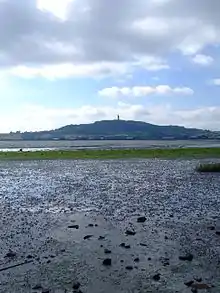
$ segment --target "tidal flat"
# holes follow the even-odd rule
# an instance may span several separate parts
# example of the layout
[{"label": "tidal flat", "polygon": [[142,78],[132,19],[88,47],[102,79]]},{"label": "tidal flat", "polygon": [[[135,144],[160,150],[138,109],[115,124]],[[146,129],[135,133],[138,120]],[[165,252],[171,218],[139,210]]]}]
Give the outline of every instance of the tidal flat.
[{"label": "tidal flat", "polygon": [[205,292],[220,292],[220,179],[219,174],[203,173],[196,172],[196,166],[202,162],[219,162],[219,159],[185,160],[139,159],[118,160],[36,160],[18,161],[4,160],[0,161],[0,214],[0,292],[44,293],[48,292],[55,293],[86,292],[90,293],[153,292],[169,293],[178,292],[185,293],[201,289]]}]

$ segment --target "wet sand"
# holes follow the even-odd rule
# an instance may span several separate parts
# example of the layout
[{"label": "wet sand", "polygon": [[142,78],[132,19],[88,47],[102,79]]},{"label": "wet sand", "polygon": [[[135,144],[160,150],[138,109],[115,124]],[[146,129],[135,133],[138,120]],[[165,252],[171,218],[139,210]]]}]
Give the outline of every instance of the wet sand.
[{"label": "wet sand", "polygon": [[[162,160],[134,160],[120,161],[43,161],[21,162],[0,162],[0,201],[0,292],[40,292],[68,293],[73,292],[107,293],[132,292],[136,293],[159,292],[164,293],[200,291],[216,293],[220,291],[220,224],[220,174],[201,174],[194,172],[198,161]],[[147,220],[142,223],[136,222],[139,216],[145,216]],[[103,266],[104,259],[111,259],[111,266]],[[126,235],[126,231],[133,231],[135,235]],[[189,260],[181,260],[184,256]]]}]

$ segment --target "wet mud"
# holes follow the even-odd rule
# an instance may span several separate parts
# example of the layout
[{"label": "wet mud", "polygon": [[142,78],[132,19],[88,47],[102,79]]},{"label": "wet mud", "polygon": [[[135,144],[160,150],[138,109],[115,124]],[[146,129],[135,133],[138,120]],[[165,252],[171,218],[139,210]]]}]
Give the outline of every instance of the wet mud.
[{"label": "wet mud", "polygon": [[155,292],[167,293],[180,292],[212,292],[216,293],[220,291],[220,174],[201,174],[194,172],[198,161],[160,160],[81,161],[0,162],[0,277],[0,292],[62,293],[78,292],[101,293],[138,292],[142,293]]}]

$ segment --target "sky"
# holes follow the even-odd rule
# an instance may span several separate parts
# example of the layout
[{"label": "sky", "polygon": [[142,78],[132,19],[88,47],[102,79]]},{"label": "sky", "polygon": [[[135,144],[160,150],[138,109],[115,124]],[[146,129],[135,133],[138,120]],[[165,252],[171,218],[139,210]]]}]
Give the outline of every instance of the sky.
[{"label": "sky", "polygon": [[214,0],[56,0],[0,0],[0,132],[45,130],[57,128],[69,124],[91,123],[98,120],[115,119],[118,113],[123,120],[138,120],[160,125],[177,125],[214,130],[220,130],[220,0]]}]

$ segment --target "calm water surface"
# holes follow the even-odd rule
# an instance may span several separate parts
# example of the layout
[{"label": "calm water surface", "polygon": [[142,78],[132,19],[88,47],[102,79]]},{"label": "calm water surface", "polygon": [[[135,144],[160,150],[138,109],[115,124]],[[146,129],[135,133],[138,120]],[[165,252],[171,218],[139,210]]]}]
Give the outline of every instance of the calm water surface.
[{"label": "calm water surface", "polygon": [[57,150],[66,149],[76,150],[79,149],[107,149],[130,148],[164,148],[189,147],[220,147],[220,140],[174,140],[151,140],[147,141],[139,140],[141,141],[136,140],[110,141],[94,141],[89,141],[0,141],[0,151],[17,151],[21,148],[27,151],[46,150],[59,149]]}]

